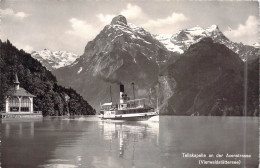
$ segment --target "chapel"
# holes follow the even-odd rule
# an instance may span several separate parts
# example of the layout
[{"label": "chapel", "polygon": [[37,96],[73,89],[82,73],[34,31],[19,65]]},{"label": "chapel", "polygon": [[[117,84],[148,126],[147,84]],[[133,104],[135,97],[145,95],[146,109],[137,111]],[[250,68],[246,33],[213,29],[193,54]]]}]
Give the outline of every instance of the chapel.
[{"label": "chapel", "polygon": [[24,89],[25,88],[20,87],[20,82],[19,82],[17,74],[15,75],[14,86],[10,89],[8,90],[6,95],[5,98],[5,112],[8,113],[26,113],[24,114],[32,113],[34,112],[33,107],[33,98],[36,97]]}]

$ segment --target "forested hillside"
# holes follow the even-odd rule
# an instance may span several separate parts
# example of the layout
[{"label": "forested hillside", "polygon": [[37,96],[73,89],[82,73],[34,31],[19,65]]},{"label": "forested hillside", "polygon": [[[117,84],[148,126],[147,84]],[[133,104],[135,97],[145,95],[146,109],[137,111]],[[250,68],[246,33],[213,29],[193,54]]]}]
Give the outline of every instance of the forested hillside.
[{"label": "forested hillside", "polygon": [[13,87],[13,82],[15,73],[17,73],[20,83],[19,85],[37,97],[34,100],[34,110],[38,110],[42,111],[44,116],[67,115],[68,113],[71,115],[86,115],[95,114],[95,110],[90,106],[86,100],[74,90],[71,88],[65,88],[57,84],[56,77],[49,71],[44,67],[36,59],[32,58],[30,54],[27,53],[22,50],[19,50],[14,46],[7,40],[7,42],[2,42],[0,39],[0,105],[0,111],[4,110],[4,97],[7,90],[11,87]]}]

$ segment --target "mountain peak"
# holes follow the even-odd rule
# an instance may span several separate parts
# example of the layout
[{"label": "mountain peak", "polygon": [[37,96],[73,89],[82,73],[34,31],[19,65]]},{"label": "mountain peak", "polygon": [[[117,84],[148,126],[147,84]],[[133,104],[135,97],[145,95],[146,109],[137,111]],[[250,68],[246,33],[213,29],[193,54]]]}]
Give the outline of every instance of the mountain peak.
[{"label": "mountain peak", "polygon": [[73,53],[65,51],[54,51],[54,52],[50,50],[45,48],[46,49],[44,49],[40,51],[32,51],[31,56],[36,59],[40,62],[49,70],[57,69],[58,68],[69,65],[76,60],[79,56]]},{"label": "mountain peak", "polygon": [[256,48],[260,48],[260,44],[258,43],[254,43],[252,46]]},{"label": "mountain peak", "polygon": [[127,25],[127,21],[125,17],[123,15],[119,15],[115,17],[114,17],[111,22],[111,24],[123,24]]},{"label": "mountain peak", "polygon": [[206,30],[210,32],[214,31],[218,30],[216,31],[220,31],[218,25],[211,25],[211,26],[206,29]]},{"label": "mountain peak", "polygon": [[190,45],[198,42],[204,38],[207,37],[211,37],[214,42],[225,43],[229,43],[229,41],[223,34],[220,30],[218,26],[219,25],[212,25],[206,28],[202,27],[201,27],[197,25],[197,26],[190,28],[181,30],[177,33],[172,35],[172,36],[167,35],[161,36],[155,36],[155,38],[161,42],[168,50],[179,53],[182,53],[189,48]]}]

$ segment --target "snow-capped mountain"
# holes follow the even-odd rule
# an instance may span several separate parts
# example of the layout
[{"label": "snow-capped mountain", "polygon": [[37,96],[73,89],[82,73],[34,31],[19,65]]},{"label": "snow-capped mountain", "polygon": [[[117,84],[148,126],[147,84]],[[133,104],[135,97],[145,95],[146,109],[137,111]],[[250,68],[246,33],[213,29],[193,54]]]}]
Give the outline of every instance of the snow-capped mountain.
[{"label": "snow-capped mountain", "polygon": [[258,43],[254,43],[252,46],[256,48],[260,48],[260,44]]},{"label": "snow-capped mountain", "polygon": [[177,33],[172,35],[170,34],[164,34],[154,35],[154,37],[158,40],[169,50],[173,52],[179,53],[181,54],[188,49],[191,45],[196,43],[203,39],[203,38],[208,37],[212,38],[214,42],[220,43],[225,45],[234,52],[238,54],[242,60],[246,60],[246,56],[250,61],[250,59],[254,59],[257,54],[258,51],[259,53],[259,45],[250,46],[230,41],[220,30],[217,25],[213,25],[205,29],[198,26],[188,29],[181,30]]},{"label": "snow-capped mountain", "polygon": [[[243,84],[244,82],[244,62],[232,51],[224,45],[218,43],[214,43],[211,38],[205,38],[193,45],[175,62],[165,69],[158,78],[158,82],[155,87],[151,89],[152,97],[159,98],[160,102],[160,114],[191,115],[243,115],[244,104],[243,106],[244,96]],[[252,62],[248,62],[248,85],[247,92],[248,96],[247,113],[248,116],[257,115],[258,111],[258,107],[259,73],[258,74],[259,67],[258,58]]]},{"label": "snow-capped mountain", "polygon": [[109,25],[105,26],[103,30],[96,37],[93,41],[89,42],[85,49],[84,55],[92,55],[89,51],[93,50],[92,47],[94,41],[98,46],[98,48],[94,50],[98,52],[97,54],[103,53],[107,53],[113,50],[112,46],[119,44],[122,46],[122,50],[131,52],[131,57],[135,63],[135,58],[138,53],[135,51],[138,51],[145,56],[148,60],[159,61],[163,60],[171,55],[164,46],[147,31],[142,28],[135,25],[131,23],[127,23],[126,17],[119,15],[113,19]]},{"label": "snow-capped mountain", "polygon": [[63,67],[69,65],[75,61],[79,56],[73,53],[72,53],[65,51],[55,51],[53,52],[47,49],[43,49],[45,50],[37,51],[33,51],[31,54],[31,56],[41,62],[43,66],[45,66],[48,70],[52,70]]},{"label": "snow-capped mountain", "polygon": [[[208,91],[207,85],[216,79],[219,82],[213,87],[217,92],[223,89],[223,93],[228,93],[229,87],[218,86],[218,84],[222,84],[232,85],[236,81],[240,82],[241,68],[244,64],[239,57],[244,57],[233,52],[237,48],[239,53],[246,53],[247,51],[259,51],[254,47],[232,42],[224,36],[217,26],[212,26],[204,30],[204,29],[197,27],[180,31],[177,35],[153,35],[142,28],[129,23],[124,16],[120,15],[112,20],[92,41],[88,42],[84,50],[84,54],[71,64],[53,71],[56,76],[59,83],[67,87],[71,87],[76,90],[98,110],[100,103],[111,101],[110,94],[110,85],[112,89],[112,101],[118,104],[119,94],[118,84],[123,82],[126,91],[130,97],[133,97],[132,87],[131,82],[135,83],[136,98],[150,97],[152,103],[156,97],[149,93],[155,85],[158,92],[163,93],[164,101],[165,108],[173,102],[180,106],[189,107],[181,102],[188,102],[192,103],[196,98],[197,94],[202,95],[203,101],[200,105],[206,107],[208,103],[202,103],[206,100],[211,100],[212,98]],[[175,92],[175,86],[181,87],[181,92]],[[199,92],[202,87],[206,89],[206,94]],[[174,93],[179,94],[178,98],[171,97]],[[230,83],[225,82],[228,78],[232,78]],[[188,114],[184,110],[178,112]],[[213,104],[219,98],[214,98]],[[174,108],[168,108],[169,112]],[[221,45],[225,43],[228,47]],[[203,38],[209,36],[211,38]],[[232,48],[232,52],[229,48]]]},{"label": "snow-capped mountain", "polygon": [[[156,80],[159,73],[159,68],[158,63],[165,61],[172,56],[172,52],[168,51],[163,45],[148,32],[142,28],[129,23],[124,16],[120,15],[113,19],[109,25],[105,26],[103,30],[91,41],[86,45],[84,54],[71,65],[54,71],[57,77],[58,81],[66,86],[70,86],[81,92],[89,102],[96,107],[102,102],[109,100],[109,85],[115,85],[111,88],[117,89],[113,92],[118,93],[118,87],[117,84],[121,82],[125,85],[126,90],[132,91],[131,86],[132,81],[136,84],[136,91],[138,95],[149,92],[147,91]],[[118,97],[117,93],[113,96]]]},{"label": "snow-capped mountain", "polygon": [[154,37],[164,44],[167,49],[171,51],[181,53],[181,54],[192,44],[199,42],[202,38],[209,37],[216,38],[219,36],[223,36],[223,34],[221,33],[216,25],[212,25],[212,26],[206,29],[196,26],[196,27],[189,29],[182,30],[177,33],[172,35],[170,34],[164,34],[154,35]]}]

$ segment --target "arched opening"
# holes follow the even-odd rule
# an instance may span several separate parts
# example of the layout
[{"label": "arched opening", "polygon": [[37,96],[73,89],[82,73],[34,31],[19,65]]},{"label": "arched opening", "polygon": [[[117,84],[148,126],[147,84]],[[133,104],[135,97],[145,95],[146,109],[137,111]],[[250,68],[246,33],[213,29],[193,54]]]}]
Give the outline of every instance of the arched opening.
[{"label": "arched opening", "polygon": [[9,101],[10,112],[19,112],[19,99],[16,97],[11,97],[10,96]]},{"label": "arched opening", "polygon": [[29,111],[31,103],[29,98],[27,97],[23,97],[21,100],[21,112],[29,112],[30,110]]}]

